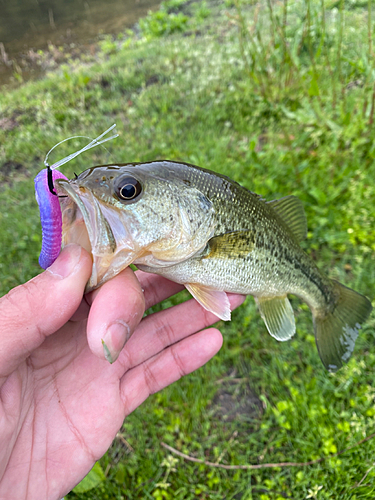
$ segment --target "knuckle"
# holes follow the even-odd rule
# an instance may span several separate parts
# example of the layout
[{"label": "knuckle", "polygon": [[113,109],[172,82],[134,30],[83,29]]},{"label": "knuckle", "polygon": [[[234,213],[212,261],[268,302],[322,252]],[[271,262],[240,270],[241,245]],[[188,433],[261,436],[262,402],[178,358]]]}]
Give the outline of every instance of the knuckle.
[{"label": "knuckle", "polygon": [[29,281],[29,282],[22,284],[15,288],[9,291],[8,294],[3,297],[2,302],[6,302],[10,312],[16,313],[17,311],[19,316],[23,316],[27,318],[35,315],[35,298],[40,292],[37,286],[33,281]]},{"label": "knuckle", "polygon": [[186,375],[186,371],[185,371],[183,363],[178,353],[178,349],[174,346],[171,346],[171,351],[174,362],[178,370],[179,376],[179,378],[181,378]]},{"label": "knuckle", "polygon": [[149,362],[145,362],[144,367],[144,377],[146,386],[148,390],[149,394],[153,394],[159,391],[161,387],[159,385],[154,374],[150,364]]},{"label": "knuckle", "polygon": [[127,371],[136,366],[136,363],[134,359],[130,349],[129,349],[127,344],[126,344],[121,353],[121,357],[119,359],[124,368],[124,371]]},{"label": "knuckle", "polygon": [[22,326],[29,326],[32,322],[33,330],[41,340],[44,340],[46,334],[38,321],[38,316],[36,313],[36,297],[39,303],[44,303],[41,293],[43,293],[37,283],[33,280],[32,280],[13,289],[1,299],[3,326],[5,322],[8,329],[16,329]]},{"label": "knuckle", "polygon": [[199,304],[200,313],[200,317],[202,325],[202,329],[212,325],[220,320],[220,318],[219,318],[211,312],[207,310],[202,306]]},{"label": "knuckle", "polygon": [[155,314],[154,331],[159,340],[162,347],[164,348],[174,343],[174,330],[169,322],[164,320],[162,316],[157,313]]},{"label": "knuckle", "polygon": [[18,302],[21,309],[25,316],[35,316],[35,300],[37,296],[40,297],[40,289],[35,282],[32,280],[24,284],[20,285],[22,299]]}]

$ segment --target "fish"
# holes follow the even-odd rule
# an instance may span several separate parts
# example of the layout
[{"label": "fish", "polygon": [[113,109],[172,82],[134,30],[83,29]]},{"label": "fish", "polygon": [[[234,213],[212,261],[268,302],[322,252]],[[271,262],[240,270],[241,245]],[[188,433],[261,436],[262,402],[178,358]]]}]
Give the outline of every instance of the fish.
[{"label": "fish", "polygon": [[268,201],[225,176],[194,165],[164,160],[145,163],[114,164],[90,167],[72,180],[56,179],[55,184],[61,203],[63,246],[73,243],[79,244],[91,253],[93,261],[92,273],[85,290],[94,290],[131,264],[144,271],[157,274],[183,285],[204,308],[223,320],[230,320],[231,312],[227,293],[251,295],[255,298],[260,314],[270,335],[279,341],[288,341],[296,332],[294,312],[287,295],[292,294],[302,299],[311,309],[317,349],[324,366],[333,373],[350,359],[360,329],[371,313],[371,300],[323,274],[300,245],[307,233],[307,223],[302,202],[297,197],[290,195],[276,200]]}]

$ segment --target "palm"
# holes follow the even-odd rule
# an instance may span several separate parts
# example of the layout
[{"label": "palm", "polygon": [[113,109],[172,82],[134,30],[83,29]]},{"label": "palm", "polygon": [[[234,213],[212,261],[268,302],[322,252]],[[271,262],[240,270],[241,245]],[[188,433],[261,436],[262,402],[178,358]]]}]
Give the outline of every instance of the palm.
[{"label": "palm", "polygon": [[[151,394],[205,363],[220,348],[221,336],[216,330],[198,331],[216,320],[215,316],[207,313],[193,300],[144,319],[136,329],[115,363],[111,365],[104,359],[100,342],[100,325],[117,313],[128,319],[133,331],[143,312],[143,304],[129,299],[129,287],[138,287],[138,298],[143,296],[133,274],[128,270],[90,296],[91,308],[84,299],[73,317],[54,333],[50,334],[6,377],[0,377],[0,443],[10,443],[0,451],[0,499],[58,499],[73,488],[107,450],[126,416]],[[147,307],[178,291],[180,287],[161,278],[140,273],[139,277],[144,289]],[[233,296],[232,301],[236,306],[243,299]]]},{"label": "palm", "polygon": [[[5,432],[14,431],[21,425],[16,447],[3,477],[3,484],[8,482],[9,491],[4,490],[4,498],[33,498],[27,490],[39,492],[34,498],[42,498],[40,492],[46,492],[46,498],[60,498],[67,491],[61,490],[61,485],[68,485],[68,491],[86,474],[93,464],[108,449],[115,434],[122,424],[125,414],[119,391],[120,368],[94,356],[87,345],[84,321],[74,325],[73,331],[68,324],[47,340],[48,346],[44,345],[33,353],[8,380],[8,384],[13,382],[18,386],[12,388],[12,396],[29,412],[20,423],[20,415],[10,421]],[[10,412],[4,401],[1,409],[2,417]],[[74,351],[67,342],[70,336],[75,338],[75,346]],[[29,482],[25,484],[15,479],[29,475]]]}]

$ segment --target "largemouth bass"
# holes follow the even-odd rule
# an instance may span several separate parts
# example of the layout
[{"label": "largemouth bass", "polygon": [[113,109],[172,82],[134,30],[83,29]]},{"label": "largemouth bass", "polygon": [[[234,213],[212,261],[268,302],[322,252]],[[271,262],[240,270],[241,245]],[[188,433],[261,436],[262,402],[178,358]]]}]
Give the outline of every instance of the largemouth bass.
[{"label": "largemouth bass", "polygon": [[321,273],[312,260],[301,248],[299,243],[306,237],[307,225],[302,204],[298,198],[291,196],[268,202],[225,176],[191,165],[166,161],[157,161],[148,163],[98,166],[88,169],[72,180],[59,179],[54,183],[60,195],[69,195],[61,200],[63,227],[63,245],[78,243],[93,255],[93,271],[87,286],[88,291],[98,287],[132,263],[142,270],[161,275],[175,282],[183,284],[202,306],[224,320],[230,320],[230,304],[225,292],[253,295],[269,333],[279,341],[286,341],[295,334],[294,312],[286,295],[294,294],[307,303],[312,312],[317,347],[324,366],[333,372],[351,357],[359,330],[372,310],[370,300]]}]

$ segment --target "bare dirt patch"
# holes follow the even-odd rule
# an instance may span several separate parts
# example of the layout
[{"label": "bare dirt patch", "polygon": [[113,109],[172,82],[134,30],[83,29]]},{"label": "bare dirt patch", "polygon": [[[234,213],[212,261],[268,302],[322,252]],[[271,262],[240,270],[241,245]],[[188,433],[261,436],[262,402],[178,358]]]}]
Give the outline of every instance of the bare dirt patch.
[{"label": "bare dirt patch", "polygon": [[227,377],[218,382],[220,387],[213,400],[212,406],[215,416],[223,419],[229,422],[236,420],[247,421],[251,421],[260,417],[262,413],[263,409],[262,403],[255,392],[251,388],[247,379],[240,379],[232,377]]}]

